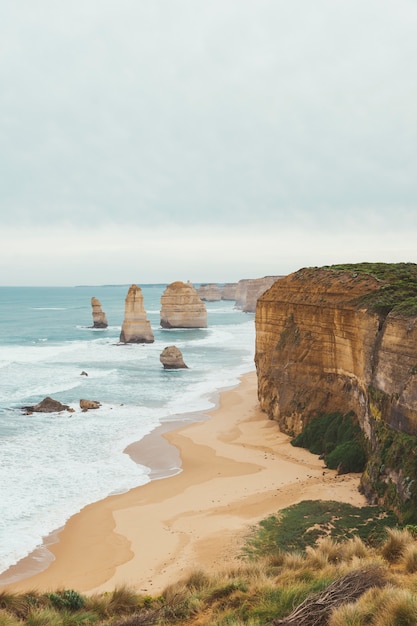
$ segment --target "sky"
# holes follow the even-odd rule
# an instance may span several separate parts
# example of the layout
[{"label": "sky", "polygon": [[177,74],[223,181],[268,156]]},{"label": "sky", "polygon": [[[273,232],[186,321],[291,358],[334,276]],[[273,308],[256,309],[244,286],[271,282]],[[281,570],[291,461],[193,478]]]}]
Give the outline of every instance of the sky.
[{"label": "sky", "polygon": [[246,278],[288,274],[303,267],[360,261],[417,262],[417,0],[87,0],[2,0],[0,28],[0,285],[55,285],[193,282],[233,282]]}]

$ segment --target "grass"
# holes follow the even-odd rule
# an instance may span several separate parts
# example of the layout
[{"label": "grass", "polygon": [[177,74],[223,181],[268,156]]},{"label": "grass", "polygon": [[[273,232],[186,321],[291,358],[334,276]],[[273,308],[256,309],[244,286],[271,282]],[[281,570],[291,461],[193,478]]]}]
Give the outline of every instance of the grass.
[{"label": "grass", "polygon": [[360,263],[356,264],[343,264],[326,266],[326,269],[337,271],[348,271],[360,276],[369,274],[381,281],[381,288],[360,298],[357,304],[368,306],[373,311],[386,315],[392,311],[405,316],[413,316],[417,315],[417,264],[411,263],[398,263],[394,264],[386,263]]},{"label": "grass", "polygon": [[349,504],[332,501],[302,501],[302,502],[284,509],[278,514],[269,517],[261,521],[255,533],[248,540],[244,550],[245,554],[250,557],[278,554],[283,551],[304,551],[307,546],[313,547],[319,539],[327,537],[337,541],[345,539],[361,539],[370,545],[376,545],[381,542],[386,533],[385,528],[397,525],[398,520],[394,513],[373,506],[355,507]]},{"label": "grass", "polygon": [[[84,596],[73,590],[59,590],[46,594],[31,593],[25,594],[0,593],[0,626],[180,626],[264,626],[268,624],[328,624],[332,626],[352,626],[363,624],[382,626],[417,624],[416,611],[416,595],[417,533],[414,527],[404,528],[394,525],[394,519],[375,507],[358,508],[329,501],[317,502],[306,501],[288,508],[257,526],[250,535],[239,566],[220,570],[212,575],[198,568],[186,577],[168,586],[160,596],[143,595],[126,587],[115,588],[114,592]],[[326,616],[326,621],[312,621],[315,611]],[[324,531],[315,533],[307,532],[313,526]],[[291,615],[297,615],[297,622],[289,620]]]}]

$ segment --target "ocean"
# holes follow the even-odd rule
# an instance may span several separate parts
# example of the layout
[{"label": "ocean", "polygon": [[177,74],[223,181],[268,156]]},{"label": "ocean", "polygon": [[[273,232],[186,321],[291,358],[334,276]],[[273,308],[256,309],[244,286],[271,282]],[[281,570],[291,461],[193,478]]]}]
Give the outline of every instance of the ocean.
[{"label": "ocean", "polygon": [[[0,287],[0,478],[1,500],[0,531],[0,574],[42,545],[44,538],[62,527],[69,518],[88,504],[149,482],[150,468],[134,462],[124,451],[128,444],[138,441],[164,422],[183,420],[195,421],[216,405],[220,391],[237,385],[239,376],[254,369],[254,315],[237,310],[233,301],[207,302],[208,329],[161,329],[160,324],[160,298],[166,285],[140,285],[144,298],[144,304],[155,338],[155,343],[119,345],[119,339],[128,285],[60,287]],[[74,412],[25,415],[21,407],[36,404],[47,395],[73,408]],[[164,370],[158,357],[167,345],[177,345],[189,369]],[[109,324],[107,330],[92,329],[91,296],[100,300]],[[81,398],[97,400],[102,404],[99,409],[82,412],[78,404]],[[180,467],[169,468],[170,474],[181,471]]]}]

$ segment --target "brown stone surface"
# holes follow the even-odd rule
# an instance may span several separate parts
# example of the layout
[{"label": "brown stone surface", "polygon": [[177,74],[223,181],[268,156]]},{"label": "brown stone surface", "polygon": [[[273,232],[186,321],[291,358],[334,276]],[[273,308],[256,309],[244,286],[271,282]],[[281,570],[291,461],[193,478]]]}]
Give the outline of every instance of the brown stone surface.
[{"label": "brown stone surface", "polygon": [[387,400],[383,417],[388,425],[412,434],[417,434],[417,377],[414,373],[417,362],[417,319],[390,315],[384,317],[357,305],[355,299],[365,294],[382,289],[384,283],[369,275],[320,268],[302,270],[279,280],[259,298],[255,314],[256,336],[256,350],[255,359],[258,376],[258,394],[262,409],[272,418],[277,420],[284,432],[297,434],[310,418],[324,412],[353,410],[358,417],[365,432],[371,437],[370,416],[372,412],[370,389],[385,393]]},{"label": "brown stone surface", "polygon": [[195,288],[190,282],[185,283],[180,281],[176,281],[167,286],[161,297],[160,323],[163,328],[207,328],[207,313],[205,304],[199,297]]},{"label": "brown stone surface", "polygon": [[102,306],[100,301],[96,297],[92,297],[91,300],[92,311],[93,323],[93,328],[107,328],[108,324],[107,320],[106,315],[102,310]]},{"label": "brown stone surface", "polygon": [[221,292],[221,299],[224,300],[236,300],[237,283],[227,283],[222,287]]},{"label": "brown stone surface", "polygon": [[254,279],[250,279],[245,283],[246,289],[245,302],[241,305],[244,312],[255,312],[258,298],[268,289],[274,284],[276,280],[282,278],[282,276],[266,276],[266,277]]},{"label": "brown stone surface", "polygon": [[150,343],[154,342],[154,336],[149,322],[146,317],[146,312],[144,308],[143,294],[139,286],[133,284],[129,289],[125,301],[125,312],[124,319],[120,336],[120,342],[125,343]]},{"label": "brown stone surface", "polygon": [[82,399],[79,401],[80,407],[83,411],[86,411],[92,409],[96,409],[100,408],[101,405],[99,401],[94,400]]},{"label": "brown stone surface", "polygon": [[50,397],[45,397],[42,401],[35,405],[31,406],[26,406],[22,407],[27,413],[38,412],[43,413],[47,413],[67,411],[74,411],[67,405],[65,405],[58,401]]},{"label": "brown stone surface", "polygon": [[179,348],[174,345],[165,347],[163,351],[160,356],[160,360],[164,367],[164,369],[181,369],[188,368],[183,359],[183,356]]},{"label": "brown stone surface", "polygon": [[204,284],[200,286],[197,290],[198,295],[201,300],[210,302],[213,301],[221,301],[221,290],[217,284],[212,283],[210,284]]}]

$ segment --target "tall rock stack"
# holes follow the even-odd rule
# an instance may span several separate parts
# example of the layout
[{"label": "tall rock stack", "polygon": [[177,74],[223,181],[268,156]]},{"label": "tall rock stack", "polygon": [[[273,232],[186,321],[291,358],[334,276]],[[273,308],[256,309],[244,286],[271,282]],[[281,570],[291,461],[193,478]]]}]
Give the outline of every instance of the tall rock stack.
[{"label": "tall rock stack", "polygon": [[213,283],[209,284],[203,284],[198,288],[197,293],[201,300],[206,301],[212,302],[221,300],[221,291],[218,285]]},{"label": "tall rock stack", "polygon": [[236,300],[237,283],[226,283],[221,290],[221,299],[224,300]]},{"label": "tall rock stack", "polygon": [[108,327],[108,323],[106,318],[106,314],[102,310],[102,306],[100,301],[97,298],[93,297],[91,299],[92,312],[93,322],[93,328],[98,328],[102,329]]},{"label": "tall rock stack", "polygon": [[164,328],[207,328],[207,313],[205,304],[199,297],[195,288],[190,282],[185,283],[180,281],[176,281],[167,286],[161,297],[160,326]]},{"label": "tall rock stack", "polygon": [[146,318],[146,312],[144,307],[142,290],[136,285],[131,285],[128,291],[125,301],[125,313],[120,336],[120,342],[125,343],[154,343],[154,336],[149,322]]}]

